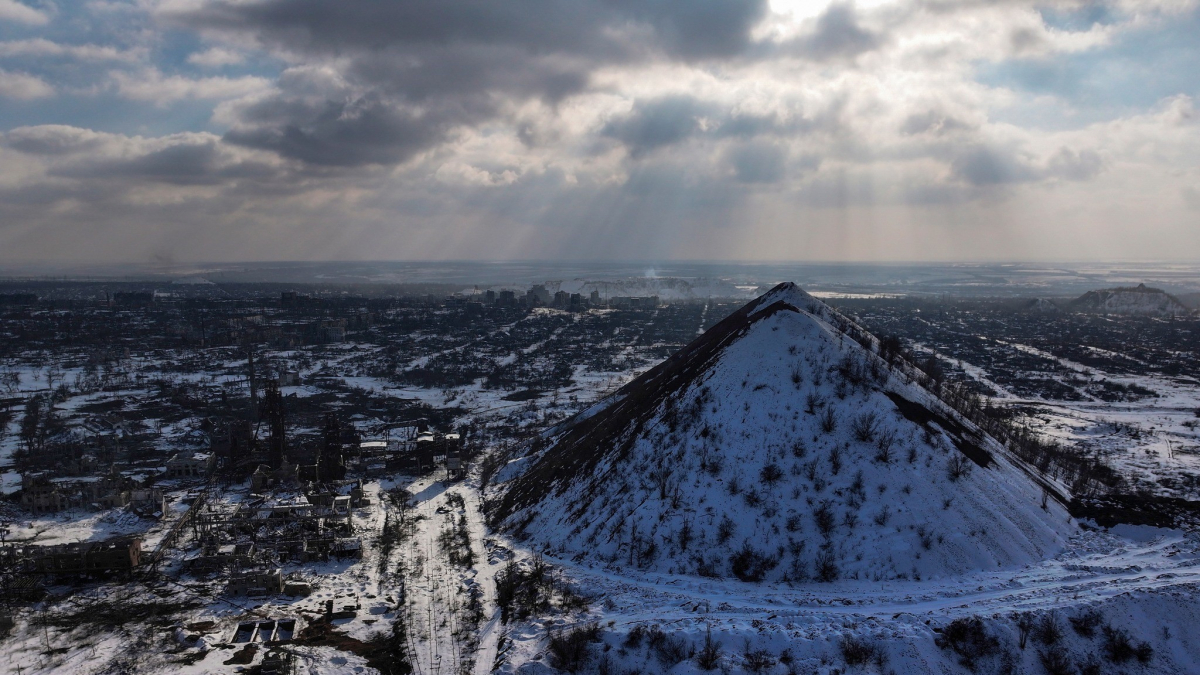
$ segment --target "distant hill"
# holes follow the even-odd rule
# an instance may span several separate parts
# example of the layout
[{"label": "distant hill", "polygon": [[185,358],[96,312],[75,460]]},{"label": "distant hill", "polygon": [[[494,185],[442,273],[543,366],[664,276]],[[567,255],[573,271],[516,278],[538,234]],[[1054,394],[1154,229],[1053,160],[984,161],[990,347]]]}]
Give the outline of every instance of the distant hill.
[{"label": "distant hill", "polygon": [[738,310],[664,362],[589,409],[547,433],[541,443],[497,473],[488,497],[490,519],[500,528],[554,555],[616,567],[756,581],[858,579],[930,579],[976,570],[1027,564],[1059,550],[1074,528],[1061,504],[1043,501],[1043,487],[1007,458],[1002,446],[848,335],[849,320],[792,284],[783,284]]},{"label": "distant hill", "polygon": [[1162,290],[1140,284],[1135,287],[1126,287],[1089,291],[1070,303],[1070,309],[1077,312],[1161,316],[1182,315],[1190,314],[1191,310],[1178,299]]},{"label": "distant hill", "polygon": [[1057,313],[1061,310],[1053,301],[1043,298],[1037,298],[1029,301],[1025,306],[1025,310],[1037,313],[1046,313],[1050,314]]}]

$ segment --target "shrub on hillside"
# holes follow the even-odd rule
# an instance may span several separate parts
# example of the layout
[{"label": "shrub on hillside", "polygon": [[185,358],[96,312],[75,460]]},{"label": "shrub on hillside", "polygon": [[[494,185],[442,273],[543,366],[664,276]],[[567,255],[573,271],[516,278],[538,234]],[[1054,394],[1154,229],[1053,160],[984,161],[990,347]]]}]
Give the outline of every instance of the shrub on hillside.
[{"label": "shrub on hillside", "polygon": [[851,423],[851,431],[855,439],[860,442],[869,443],[874,440],[878,429],[878,423],[876,415],[872,412],[866,411],[854,417]]},{"label": "shrub on hillside", "polygon": [[961,664],[972,671],[980,659],[999,652],[999,642],[997,638],[989,634],[981,619],[974,617],[955,620],[943,628],[941,636],[935,641],[941,649],[950,649],[958,655]]},{"label": "shrub on hillside", "polygon": [[746,540],[741,549],[731,555],[730,564],[732,573],[742,581],[751,582],[761,581],[769,571],[773,569],[778,563],[778,559],[756,550]]},{"label": "shrub on hillside", "polygon": [[719,642],[713,639],[711,632],[711,627],[706,630],[705,640],[695,659],[698,666],[702,669],[708,671],[714,670],[718,666],[721,654]]},{"label": "shrub on hillside", "polygon": [[1075,632],[1081,636],[1089,638],[1094,636],[1097,628],[1104,622],[1099,612],[1094,609],[1089,609],[1077,616],[1067,617],[1070,623]]},{"label": "shrub on hillside", "polygon": [[551,665],[557,669],[573,673],[578,671],[586,662],[591,643],[599,641],[600,630],[598,624],[591,623],[565,630],[551,632],[549,639],[549,649]]},{"label": "shrub on hillside", "polygon": [[875,659],[878,653],[878,649],[875,644],[868,639],[852,635],[846,635],[841,638],[839,645],[842,656],[846,663],[851,666],[863,665]]}]

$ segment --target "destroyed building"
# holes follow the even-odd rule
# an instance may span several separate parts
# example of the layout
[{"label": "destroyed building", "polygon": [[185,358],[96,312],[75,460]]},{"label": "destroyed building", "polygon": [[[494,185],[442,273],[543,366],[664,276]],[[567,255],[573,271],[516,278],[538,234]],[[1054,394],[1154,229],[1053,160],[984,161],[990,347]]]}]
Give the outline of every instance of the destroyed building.
[{"label": "destroyed building", "polygon": [[5,547],[3,556],[5,568],[26,574],[61,574],[106,573],[132,570],[141,564],[142,540],[136,537],[110,539],[103,541],[73,543],[49,546],[27,545]]}]

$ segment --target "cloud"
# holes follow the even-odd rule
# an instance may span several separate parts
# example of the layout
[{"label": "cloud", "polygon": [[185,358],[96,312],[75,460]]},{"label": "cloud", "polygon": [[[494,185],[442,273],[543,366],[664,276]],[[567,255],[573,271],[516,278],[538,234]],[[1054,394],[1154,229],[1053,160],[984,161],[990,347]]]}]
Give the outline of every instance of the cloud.
[{"label": "cloud", "polygon": [[[240,124],[225,135],[226,140],[237,145],[274,151],[284,157],[319,165],[348,167],[372,164],[393,164],[405,161],[417,153],[438,143],[447,134],[453,119],[434,113],[419,112],[390,105],[385,101],[370,96],[347,102],[326,101],[316,106],[307,106],[292,100],[268,99],[245,111],[254,122]],[[286,121],[275,124],[270,123],[280,117]]]},{"label": "cloud", "polygon": [[242,63],[245,59],[244,55],[236,51],[218,47],[214,47],[201,52],[194,52],[188,56],[187,62],[192,64],[211,68],[215,68]]},{"label": "cloud", "polygon": [[949,114],[933,109],[908,115],[899,129],[904,135],[931,134],[936,136],[977,129],[978,125],[969,121],[960,120]]},{"label": "cloud", "polygon": [[38,77],[24,73],[6,71],[0,68],[0,98],[7,98],[21,100],[29,100],[47,97],[54,94],[54,88]]},{"label": "cloud", "polygon": [[4,146],[32,155],[66,155],[91,150],[103,144],[110,135],[67,125],[41,125],[30,127],[18,127],[4,134],[2,140]]},{"label": "cloud", "polygon": [[130,62],[139,60],[144,57],[143,51],[122,50],[111,46],[87,44],[78,45],[57,43],[43,38],[0,42],[0,57],[30,56],[35,57],[67,57],[85,61],[123,61]]},{"label": "cloud", "polygon": [[[210,186],[225,190],[236,189],[239,182],[248,181],[261,185],[273,185],[275,190],[286,183],[279,183],[291,170],[267,154],[244,150],[222,143],[220,136],[209,133],[182,133],[152,138],[100,132],[63,125],[40,125],[14,129],[0,136],[0,147],[21,153],[33,171],[31,181],[42,188],[36,192],[45,198],[56,193],[62,198],[78,199],[80,194],[89,194],[99,183],[107,186],[101,195],[90,198],[108,201],[136,193],[146,199],[145,187],[155,185],[183,187]],[[161,198],[172,199],[170,191],[157,193]],[[70,179],[71,183],[63,184],[60,179]]]},{"label": "cloud", "polygon": [[14,0],[0,0],[0,21],[8,21],[38,26],[43,25],[49,22],[49,17],[45,12],[37,10]]},{"label": "cloud", "polygon": [[732,168],[736,179],[742,183],[757,183],[770,184],[779,182],[785,177],[787,156],[786,149],[777,144],[761,142],[736,145],[727,151],[724,159]]},{"label": "cloud", "polygon": [[[689,63],[732,57],[749,49],[753,27],[767,14],[764,0],[707,0],[683,3],[640,0],[516,0],[498,3],[481,0],[418,0],[400,3],[331,3],[312,0],[268,0],[252,3],[216,1],[161,7],[159,17],[170,24],[225,40],[251,42],[307,68],[332,63],[343,86],[320,100],[282,76],[274,94],[220,112],[232,128],[227,138],[234,143],[275,150],[285,156],[324,165],[354,165],[407,162],[416,153],[447,141],[454,131],[505,119],[510,111],[532,101],[554,105],[588,90],[596,71],[669,61]],[[368,134],[379,134],[375,143],[364,140]]]},{"label": "cloud", "polygon": [[702,118],[706,112],[711,112],[712,108],[689,96],[674,95],[645,101],[636,102],[629,114],[606,125],[602,133],[623,143],[636,158],[656,149],[680,143],[702,129]]},{"label": "cloud", "polygon": [[986,237],[1001,230],[1042,244],[1071,227],[1119,253],[1134,204],[1184,243],[1169,250],[1200,252],[1187,190],[1195,190],[1200,131],[1193,101],[1196,3],[1190,0],[905,0],[805,3],[809,11],[776,15],[764,1],[567,0],[423,0],[338,3],[327,0],[158,0],[134,3],[89,3],[57,9],[44,28],[22,26],[0,49],[11,90],[55,99],[0,108],[0,257],[41,255],[124,256],[147,247],[187,257],[480,256],[630,255],[902,257],[907,236],[947,242],[938,251],[994,256],[1021,249]]},{"label": "cloud", "polygon": [[956,155],[949,165],[954,176],[975,187],[986,187],[1054,179],[1084,181],[1093,178],[1103,169],[1104,163],[1099,154],[1093,150],[1087,149],[1077,151],[1067,147],[1061,147],[1047,159],[1039,161],[1023,151],[997,146],[979,145],[967,149]]},{"label": "cloud", "polygon": [[[406,2],[329,3],[316,0],[264,0],[252,3],[218,0],[188,7],[166,6],[160,13],[165,19],[185,26],[219,32],[249,34],[261,41],[304,52],[378,51],[390,48],[427,47],[456,42],[462,45],[511,45],[526,53],[586,54],[595,57],[626,57],[651,45],[667,54],[684,58],[701,58],[733,55],[748,45],[751,31],[767,11],[763,0],[701,0],[685,3],[638,0],[581,0],[575,3],[552,0],[513,0],[499,4],[482,0],[413,0]],[[630,38],[653,38],[651,43],[633,44]]]},{"label": "cloud", "polygon": [[122,71],[114,71],[110,75],[119,94],[128,99],[151,102],[161,106],[184,100],[209,99],[229,99],[244,96],[267,89],[271,85],[268,80],[259,76],[190,78],[180,75],[165,75],[156,69],[152,68],[133,73]]},{"label": "cloud", "polygon": [[882,44],[882,36],[863,27],[852,2],[835,2],[813,21],[811,29],[783,44],[783,51],[820,61],[841,58],[852,58],[876,49]]}]

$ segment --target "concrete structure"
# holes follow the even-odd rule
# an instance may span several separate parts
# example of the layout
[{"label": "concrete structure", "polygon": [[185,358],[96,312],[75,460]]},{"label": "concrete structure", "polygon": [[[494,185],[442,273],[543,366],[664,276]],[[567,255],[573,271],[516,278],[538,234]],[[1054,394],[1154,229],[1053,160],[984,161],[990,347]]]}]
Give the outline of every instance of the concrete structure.
[{"label": "concrete structure", "polygon": [[267,570],[261,570],[245,572],[232,575],[226,587],[226,592],[231,595],[262,596],[282,593],[284,588],[281,568],[274,568]]},{"label": "concrete structure", "polygon": [[188,478],[205,477],[215,466],[216,455],[212,453],[199,453],[188,452],[184,453],[178,453],[167,461],[167,478]]},{"label": "concrete structure", "polygon": [[162,490],[155,488],[136,488],[130,491],[130,504],[133,509],[143,515],[164,514],[166,511],[166,501],[165,496]]},{"label": "concrete structure", "polygon": [[141,539],[135,537],[47,546],[30,545],[11,548],[4,557],[11,560],[16,569],[25,573],[42,574],[72,574],[123,571],[131,570],[141,563]]},{"label": "concrete structure", "polygon": [[112,472],[99,476],[69,477],[50,477],[45,473],[30,473],[23,475],[21,501],[23,507],[35,514],[55,513],[70,508],[117,508],[130,503],[130,490],[133,482],[117,473]]}]

